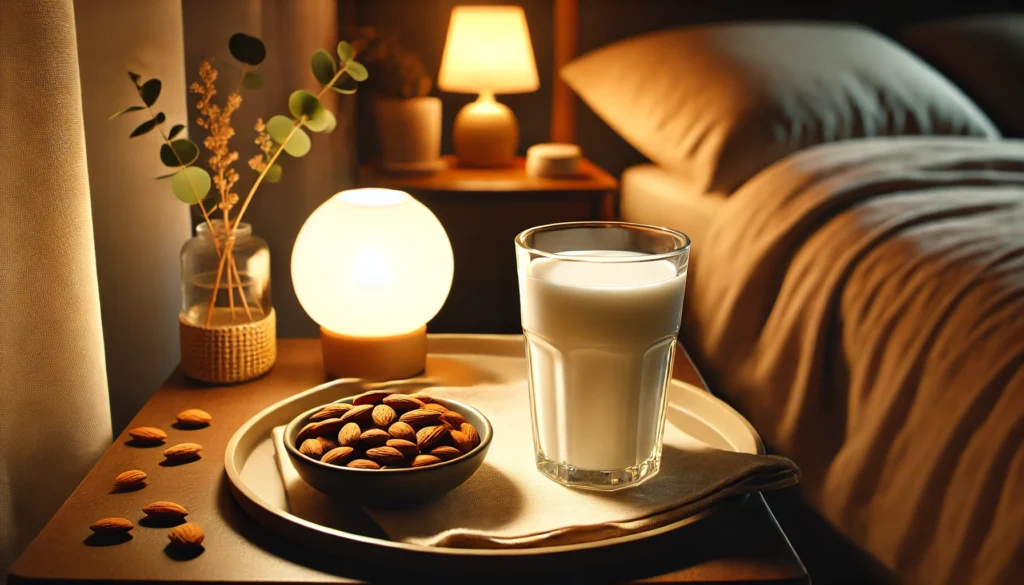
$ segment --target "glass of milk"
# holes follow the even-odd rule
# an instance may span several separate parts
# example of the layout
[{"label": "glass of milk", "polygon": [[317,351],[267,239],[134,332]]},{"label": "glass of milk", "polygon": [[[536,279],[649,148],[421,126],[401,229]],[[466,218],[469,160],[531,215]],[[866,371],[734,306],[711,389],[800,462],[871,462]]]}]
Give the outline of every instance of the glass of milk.
[{"label": "glass of milk", "polygon": [[666,228],[618,222],[574,222],[535,227],[518,234],[516,244],[522,323],[525,334],[535,453],[538,470],[555,481],[572,487],[612,490],[636,486],[659,471],[668,388],[683,304],[690,240],[686,235]]}]

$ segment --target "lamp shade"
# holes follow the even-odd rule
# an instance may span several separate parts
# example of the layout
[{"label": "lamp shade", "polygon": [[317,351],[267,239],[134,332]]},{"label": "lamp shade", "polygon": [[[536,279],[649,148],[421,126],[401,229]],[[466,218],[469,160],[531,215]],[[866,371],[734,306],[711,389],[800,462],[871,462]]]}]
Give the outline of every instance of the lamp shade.
[{"label": "lamp shade", "polygon": [[487,91],[494,93],[523,93],[539,89],[538,75],[524,11],[519,6],[459,6],[453,8],[438,79],[438,86],[445,91],[468,93]]},{"label": "lamp shade", "polygon": [[323,328],[335,333],[357,337],[382,337],[406,334],[424,326],[442,307],[450,290],[453,276],[453,253],[445,230],[429,209],[405,192],[386,189],[354,189],[338,193],[315,210],[302,227],[294,244],[291,266],[293,284],[298,300],[308,315]]}]

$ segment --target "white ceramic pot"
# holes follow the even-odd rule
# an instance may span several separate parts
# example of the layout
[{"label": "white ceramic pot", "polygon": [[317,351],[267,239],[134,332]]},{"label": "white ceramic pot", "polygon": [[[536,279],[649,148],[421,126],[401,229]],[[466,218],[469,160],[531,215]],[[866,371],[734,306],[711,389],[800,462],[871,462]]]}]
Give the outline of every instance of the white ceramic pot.
[{"label": "white ceramic pot", "polygon": [[442,104],[439,98],[430,96],[405,99],[375,97],[374,102],[374,113],[382,164],[386,170],[412,172],[420,172],[438,170],[443,164],[440,156],[442,124]]}]

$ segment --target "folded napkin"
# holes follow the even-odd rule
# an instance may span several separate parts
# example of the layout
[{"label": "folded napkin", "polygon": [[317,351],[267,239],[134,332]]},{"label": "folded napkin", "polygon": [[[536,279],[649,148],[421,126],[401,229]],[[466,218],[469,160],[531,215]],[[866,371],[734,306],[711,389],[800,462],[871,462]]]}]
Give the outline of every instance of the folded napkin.
[{"label": "folded napkin", "polygon": [[440,398],[453,398],[473,405],[489,417],[495,431],[490,450],[481,468],[467,482],[436,500],[415,507],[398,509],[353,509],[311,488],[299,477],[283,448],[283,427],[273,431],[277,460],[292,513],[309,521],[348,531],[352,529],[406,543],[463,548],[512,548],[561,545],[594,541],[652,529],[689,517],[731,496],[795,485],[800,472],[792,462],[782,457],[753,455],[713,449],[667,422],[660,473],[635,488],[611,492],[569,489],[547,478],[536,470],[526,382],[454,388],[431,388],[425,392]]}]

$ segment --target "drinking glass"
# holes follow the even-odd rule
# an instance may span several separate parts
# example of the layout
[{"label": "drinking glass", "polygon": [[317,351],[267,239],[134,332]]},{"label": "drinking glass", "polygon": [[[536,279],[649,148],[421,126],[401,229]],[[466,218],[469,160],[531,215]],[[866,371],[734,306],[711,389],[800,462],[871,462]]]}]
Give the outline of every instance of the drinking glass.
[{"label": "drinking glass", "polygon": [[621,222],[573,222],[533,227],[515,237],[522,321],[525,337],[535,454],[538,470],[551,479],[568,486],[611,491],[634,486],[655,475],[659,470],[668,390],[683,305],[690,241],[685,234],[665,228]]}]

